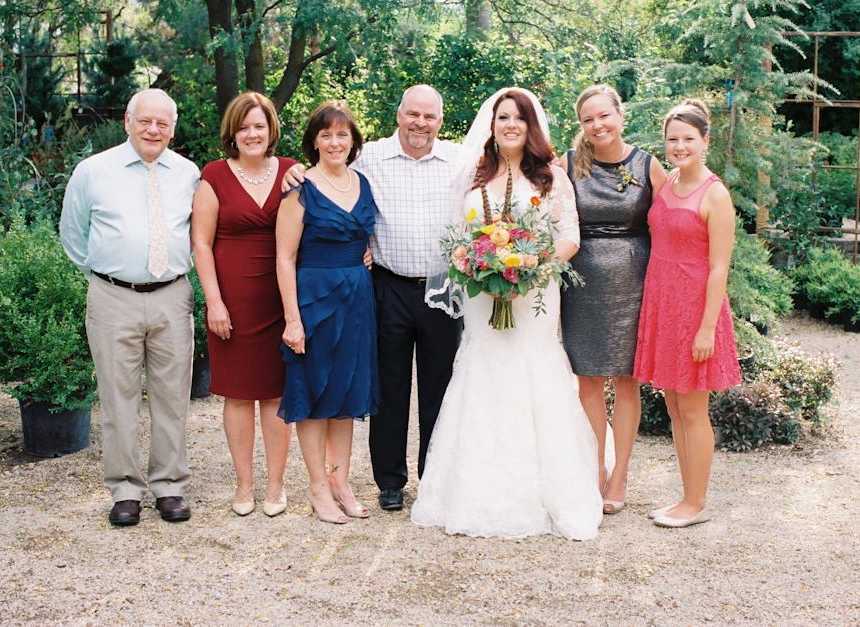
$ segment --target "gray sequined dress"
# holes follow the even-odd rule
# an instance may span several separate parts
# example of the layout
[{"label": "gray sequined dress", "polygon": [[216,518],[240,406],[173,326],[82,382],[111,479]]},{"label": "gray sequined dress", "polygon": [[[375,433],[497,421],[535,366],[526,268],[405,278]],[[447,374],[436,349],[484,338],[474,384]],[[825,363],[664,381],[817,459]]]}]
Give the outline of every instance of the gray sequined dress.
[{"label": "gray sequined dress", "polygon": [[[651,201],[650,167],[652,155],[635,147],[621,163],[607,163],[594,160],[591,176],[583,179],[573,178],[573,151],[568,151],[568,174],[575,188],[577,209],[580,222],[581,248],[571,262],[573,269],[580,273],[586,282],[585,287],[563,290],[561,305],[561,319],[563,343],[573,370],[577,375],[598,376],[631,375],[635,356],[638,322],[643,286],[650,250],[647,216]],[[629,183],[624,187],[619,167],[622,163],[640,184]]]}]

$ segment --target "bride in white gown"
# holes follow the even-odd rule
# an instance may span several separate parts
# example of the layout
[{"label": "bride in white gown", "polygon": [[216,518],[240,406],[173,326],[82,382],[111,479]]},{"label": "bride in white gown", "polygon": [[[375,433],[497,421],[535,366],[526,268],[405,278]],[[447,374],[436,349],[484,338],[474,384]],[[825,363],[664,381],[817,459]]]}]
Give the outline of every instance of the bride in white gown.
[{"label": "bride in white gown", "polygon": [[[465,327],[453,371],[428,450],[426,465],[410,516],[417,525],[443,527],[448,533],[516,538],[540,534],[553,534],[580,540],[596,537],[602,518],[602,500],[598,485],[596,438],[579,401],[577,383],[558,337],[560,294],[554,281],[542,292],[546,313],[534,315],[534,291],[512,301],[516,328],[496,331],[488,324],[494,299],[482,293],[461,303]],[[573,188],[562,169],[548,165],[551,155],[546,118],[536,98],[524,89],[503,89],[484,103],[465,141],[466,152],[478,145],[484,166],[470,169],[468,181],[485,180],[488,195],[498,206],[504,198],[509,164],[513,180],[513,198],[524,204],[533,196],[542,196],[541,206],[558,220],[555,241],[558,256],[565,260],[578,250],[579,236]],[[482,207],[481,190],[475,187],[465,195],[464,212]]]}]

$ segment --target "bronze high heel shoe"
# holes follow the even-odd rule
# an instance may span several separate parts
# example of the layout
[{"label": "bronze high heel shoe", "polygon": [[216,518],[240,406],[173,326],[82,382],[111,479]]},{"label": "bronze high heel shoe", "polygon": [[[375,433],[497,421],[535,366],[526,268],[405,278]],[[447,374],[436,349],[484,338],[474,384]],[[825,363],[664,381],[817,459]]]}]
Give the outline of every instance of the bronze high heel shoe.
[{"label": "bronze high heel shoe", "polygon": [[340,516],[333,516],[320,513],[316,508],[308,492],[308,499],[313,513],[319,521],[334,524],[345,524],[349,521],[349,517],[340,512]]},{"label": "bronze high heel shoe", "polygon": [[353,518],[365,519],[370,517],[369,509],[358,501],[356,501],[356,506],[351,509],[344,504],[337,496],[333,495],[335,501],[341,509],[348,517]]}]

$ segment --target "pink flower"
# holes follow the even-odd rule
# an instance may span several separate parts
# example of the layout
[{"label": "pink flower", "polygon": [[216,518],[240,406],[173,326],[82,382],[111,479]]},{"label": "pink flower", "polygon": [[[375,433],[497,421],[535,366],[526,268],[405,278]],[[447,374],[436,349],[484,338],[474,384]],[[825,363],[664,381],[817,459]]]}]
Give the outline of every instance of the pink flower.
[{"label": "pink flower", "polygon": [[457,270],[467,275],[471,275],[471,269],[469,264],[468,259],[462,257],[454,259],[454,265]]},{"label": "pink flower", "polygon": [[527,240],[533,239],[533,235],[528,231],[524,229],[518,228],[513,228],[510,233],[512,239]]},{"label": "pink flower", "polygon": [[517,269],[512,267],[508,267],[503,271],[502,275],[509,283],[516,284],[518,283],[518,273]]},{"label": "pink flower", "polygon": [[487,253],[495,251],[495,245],[487,234],[482,236],[472,242],[472,247],[476,257],[481,257]]}]

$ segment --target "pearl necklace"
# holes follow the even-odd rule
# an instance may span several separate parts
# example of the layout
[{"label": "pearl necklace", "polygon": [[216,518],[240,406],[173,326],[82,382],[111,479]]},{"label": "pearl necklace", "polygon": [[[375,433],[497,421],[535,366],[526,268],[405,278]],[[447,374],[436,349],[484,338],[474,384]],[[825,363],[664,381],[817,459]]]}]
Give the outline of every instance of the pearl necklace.
[{"label": "pearl necklace", "polygon": [[341,188],[334,184],[334,182],[324,173],[323,169],[318,167],[317,170],[320,174],[332,188],[338,192],[342,193],[346,193],[350,192],[353,186],[353,179],[352,172],[347,168],[348,179],[348,183],[346,188]]},{"label": "pearl necklace", "polygon": [[267,181],[271,177],[273,170],[271,162],[269,158],[265,171],[259,176],[254,176],[247,173],[242,167],[237,164],[236,167],[236,172],[241,179],[252,185],[259,185]]}]

